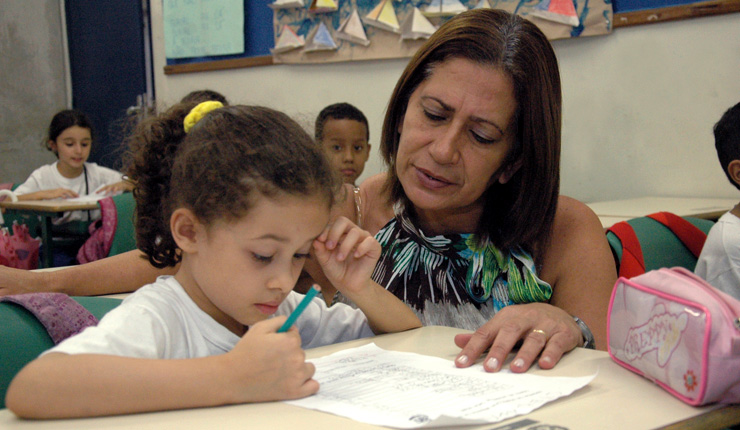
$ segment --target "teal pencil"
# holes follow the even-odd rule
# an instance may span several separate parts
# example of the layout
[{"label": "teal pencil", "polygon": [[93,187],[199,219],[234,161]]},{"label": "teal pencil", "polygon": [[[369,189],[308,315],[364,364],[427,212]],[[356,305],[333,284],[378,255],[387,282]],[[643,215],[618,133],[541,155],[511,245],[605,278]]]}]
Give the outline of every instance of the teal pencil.
[{"label": "teal pencil", "polygon": [[314,297],[318,294],[319,290],[316,286],[312,286],[306,294],[303,300],[300,302],[277,332],[280,333],[288,331],[305,309]]}]

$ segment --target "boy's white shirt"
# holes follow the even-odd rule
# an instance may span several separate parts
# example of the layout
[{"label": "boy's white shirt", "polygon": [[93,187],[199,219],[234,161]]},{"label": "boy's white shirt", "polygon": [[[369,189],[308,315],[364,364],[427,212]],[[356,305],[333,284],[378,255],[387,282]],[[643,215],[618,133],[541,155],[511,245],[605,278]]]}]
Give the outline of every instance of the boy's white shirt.
[{"label": "boy's white shirt", "polygon": [[715,287],[740,300],[740,218],[727,211],[710,230],[695,269],[695,273]]},{"label": "boy's white shirt", "polygon": [[[15,189],[14,193],[18,195],[27,194],[39,191],[61,188],[69,189],[81,196],[94,193],[104,186],[120,182],[124,176],[119,172],[93,163],[84,162],[87,171],[88,183],[87,187],[85,183],[85,174],[83,173],[74,178],[67,178],[61,175],[57,167],[58,161],[54,163],[42,166],[33,171],[27,180]],[[78,220],[87,220],[87,211],[65,212],[63,216],[54,220],[55,225]],[[100,218],[100,210],[92,210],[90,215],[93,220]],[[89,193],[85,193],[87,188]]]},{"label": "boy's white shirt", "polygon": [[[125,299],[122,304],[107,313],[95,327],[89,327],[79,334],[69,338],[46,352],[61,352],[71,354],[87,353],[117,355],[131,357],[167,359],[204,357],[229,352],[241,338],[217,322],[197,306],[172,276],[160,276],[155,283],[144,286]],[[310,348],[374,335],[365,316],[361,311],[342,304],[328,307],[322,299],[314,298],[295,323],[301,336],[303,348]],[[279,307],[276,315],[289,315],[304,296],[292,291]]]}]

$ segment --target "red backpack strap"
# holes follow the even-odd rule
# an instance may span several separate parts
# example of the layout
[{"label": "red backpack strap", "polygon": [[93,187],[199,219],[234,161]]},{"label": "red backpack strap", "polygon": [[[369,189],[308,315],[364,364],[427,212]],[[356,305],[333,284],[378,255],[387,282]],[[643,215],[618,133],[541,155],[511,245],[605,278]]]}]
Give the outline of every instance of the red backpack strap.
[{"label": "red backpack strap", "polygon": [[647,216],[661,223],[671,230],[674,234],[690,251],[697,259],[700,255],[701,251],[706,240],[707,234],[682,217],[669,212],[658,212]]},{"label": "red backpack strap", "polygon": [[619,267],[619,276],[629,278],[645,273],[645,265],[641,247],[633,228],[625,221],[620,221],[607,229],[618,237],[622,245],[622,255]]}]

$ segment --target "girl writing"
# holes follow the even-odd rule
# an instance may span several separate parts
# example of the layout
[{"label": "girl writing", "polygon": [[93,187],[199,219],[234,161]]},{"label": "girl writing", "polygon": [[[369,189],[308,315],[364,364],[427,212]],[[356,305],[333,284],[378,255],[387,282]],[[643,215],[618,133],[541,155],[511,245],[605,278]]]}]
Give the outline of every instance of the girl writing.
[{"label": "girl writing", "polygon": [[[369,278],[381,251],[376,239],[343,217],[327,227],[335,189],[331,170],[310,137],[291,118],[266,108],[239,106],[223,107],[217,102],[205,102],[192,109],[192,104],[178,104],[160,116],[148,119],[139,126],[133,142],[135,155],[130,174],[137,184],[137,243],[155,267],[179,266],[174,276],[160,276],[155,283],[142,287],[93,327],[63,342],[25,367],[9,386],[6,406],[21,417],[38,418],[91,416],[298,398],[315,393],[319,387],[301,349],[421,326],[413,311]],[[330,308],[316,298],[288,332],[276,332],[303,296],[292,290],[311,249],[331,282],[358,305],[360,311],[340,304]]]},{"label": "girl writing", "polygon": [[[78,110],[63,110],[55,115],[52,119],[45,142],[46,148],[54,153],[58,158],[57,162],[37,168],[25,182],[13,190],[19,200],[36,200],[62,198],[71,198],[96,193],[110,193],[132,190],[133,184],[122,180],[122,174],[114,170],[87,162],[93,145],[93,127],[87,116]],[[90,221],[100,217],[100,212],[71,211],[54,220],[54,224],[58,225],[77,220]]]}]

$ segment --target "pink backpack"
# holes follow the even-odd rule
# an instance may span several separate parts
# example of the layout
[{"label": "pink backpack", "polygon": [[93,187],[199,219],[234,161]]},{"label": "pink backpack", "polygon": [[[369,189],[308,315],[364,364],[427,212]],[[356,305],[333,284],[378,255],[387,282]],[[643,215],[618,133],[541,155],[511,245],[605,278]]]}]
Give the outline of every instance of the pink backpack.
[{"label": "pink backpack", "polygon": [[701,405],[714,402],[740,403],[740,301],[715,288],[688,270],[681,268],[661,268],[629,279],[622,277],[618,279],[613,290],[609,307],[607,324],[608,352],[615,362],[653,381],[672,394],[690,405]]},{"label": "pink backpack", "polygon": [[77,261],[82,264],[98,260],[107,257],[110,251],[117,225],[117,212],[115,204],[111,196],[98,201],[101,211],[101,219],[93,223],[89,227],[90,236],[80,248],[77,255]]}]

